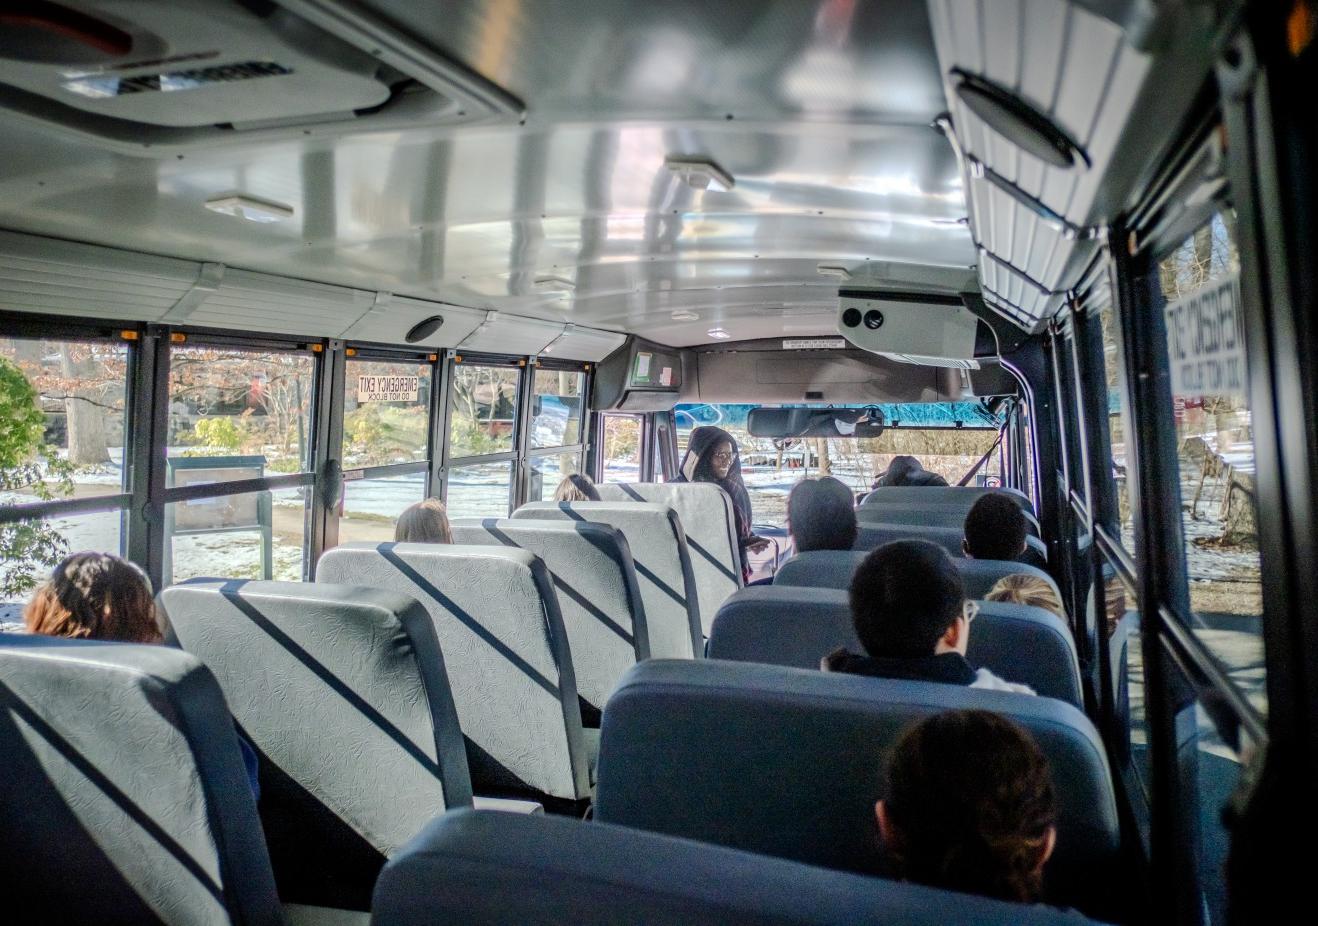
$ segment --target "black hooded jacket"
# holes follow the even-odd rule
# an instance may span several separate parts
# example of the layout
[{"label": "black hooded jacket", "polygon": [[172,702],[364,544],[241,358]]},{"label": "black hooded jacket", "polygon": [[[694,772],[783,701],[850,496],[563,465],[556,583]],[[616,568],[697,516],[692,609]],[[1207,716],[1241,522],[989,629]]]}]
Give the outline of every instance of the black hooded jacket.
[{"label": "black hooded jacket", "polygon": [[[713,426],[701,426],[693,430],[688,441],[687,449],[679,468],[679,473],[672,481],[676,483],[689,482],[708,482],[718,485],[726,491],[732,500],[736,524],[736,530],[740,543],[740,555],[743,574],[749,573],[746,544],[751,536],[751,504],[742,476],[737,442],[726,430]],[[724,442],[730,443],[734,456],[730,469],[723,479],[715,477],[711,458],[714,450]]]}]

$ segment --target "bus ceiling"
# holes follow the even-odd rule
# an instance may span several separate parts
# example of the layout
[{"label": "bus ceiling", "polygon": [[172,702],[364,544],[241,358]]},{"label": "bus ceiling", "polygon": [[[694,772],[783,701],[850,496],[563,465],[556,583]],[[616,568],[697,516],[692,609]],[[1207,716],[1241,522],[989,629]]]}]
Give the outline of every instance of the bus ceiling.
[{"label": "bus ceiling", "polygon": [[515,15],[475,0],[435,5],[407,0],[280,0],[276,2],[84,0],[78,3],[7,4],[0,42],[0,159],[6,167],[0,221],[0,303],[9,310],[400,343],[418,322],[445,317],[419,345],[600,359],[631,333],[671,347],[838,334],[839,289],[915,292],[966,299],[1023,333],[1038,333],[1101,261],[1106,226],[1141,198],[1201,108],[1220,25],[1203,5],[1001,0],[986,18],[980,0],[519,4]]}]

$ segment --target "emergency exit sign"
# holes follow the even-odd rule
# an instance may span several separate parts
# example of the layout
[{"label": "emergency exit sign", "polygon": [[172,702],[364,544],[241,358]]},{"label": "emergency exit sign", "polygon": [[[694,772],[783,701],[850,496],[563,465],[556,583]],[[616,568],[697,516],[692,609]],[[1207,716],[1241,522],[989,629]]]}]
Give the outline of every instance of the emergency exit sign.
[{"label": "emergency exit sign", "polygon": [[359,375],[358,380],[357,397],[359,403],[378,402],[414,402],[418,400],[419,388],[419,376],[391,376]]},{"label": "emergency exit sign", "polygon": [[1207,285],[1167,305],[1165,310],[1172,392],[1175,396],[1190,397],[1246,394],[1246,363],[1238,275],[1233,275]]}]

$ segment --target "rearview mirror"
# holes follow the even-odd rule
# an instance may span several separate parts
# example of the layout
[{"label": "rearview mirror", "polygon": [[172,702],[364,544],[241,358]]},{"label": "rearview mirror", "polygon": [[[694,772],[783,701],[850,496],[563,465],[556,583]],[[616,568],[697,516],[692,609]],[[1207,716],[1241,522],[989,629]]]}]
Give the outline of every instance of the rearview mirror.
[{"label": "rearview mirror", "polygon": [[748,413],[747,428],[751,436],[770,438],[873,438],[883,434],[885,424],[882,411],[875,407],[862,408],[755,408]]}]

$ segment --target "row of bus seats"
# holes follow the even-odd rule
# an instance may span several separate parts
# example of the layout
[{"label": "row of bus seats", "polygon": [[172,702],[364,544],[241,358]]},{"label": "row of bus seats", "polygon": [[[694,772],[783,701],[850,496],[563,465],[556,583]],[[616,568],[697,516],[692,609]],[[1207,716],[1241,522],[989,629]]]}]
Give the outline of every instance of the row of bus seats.
[{"label": "row of bus seats", "polygon": [[[818,833],[782,831],[782,820],[746,817],[744,834],[760,829],[762,839],[716,837],[733,829],[703,820],[738,804],[726,788],[743,779],[718,763],[768,751],[826,774],[794,799],[827,805],[843,782],[829,780],[839,754],[852,752],[840,768],[870,768],[868,801],[880,785],[877,765],[904,720],[870,731],[828,723],[830,743],[784,727],[775,740],[738,707],[767,696],[766,718],[788,710],[781,697],[818,687],[819,702],[801,702],[806,715],[837,696],[851,704],[857,683],[890,709],[902,704],[910,717],[942,709],[947,698],[1003,710],[1030,725],[1030,710],[1048,710],[1050,727],[1085,741],[1087,721],[1067,704],[906,682],[889,698],[884,683],[749,665],[663,661],[627,668],[646,656],[699,656],[702,625],[682,521],[665,504],[634,502],[527,506],[511,519],[455,523],[458,540],[506,546],[349,545],[326,553],[314,584],[198,580],[168,589],[160,596],[175,638],[213,670],[234,717],[261,752],[265,837],[282,899],[364,909],[377,872],[430,818],[448,808],[492,806],[477,794],[529,794],[579,807],[597,784],[597,818],[833,866],[837,858],[776,851],[774,845],[818,845]],[[1006,614],[999,632],[983,632],[986,665],[1015,631],[1058,654],[1058,628],[1036,617]],[[143,687],[140,648],[83,644],[121,685]],[[712,711],[704,740],[692,713],[669,731],[645,728],[685,697],[708,698],[718,691],[728,702]],[[1093,761],[1054,758],[1061,793],[1070,793],[1073,767],[1083,770],[1082,793],[1107,774]],[[203,689],[210,674],[182,654],[151,650],[177,677]],[[84,652],[60,652],[61,641],[39,640],[17,653],[47,662],[89,661]],[[719,551],[719,518],[709,518],[698,543],[736,563],[733,539]],[[1094,832],[1111,835],[1110,799],[1088,797]],[[1075,701],[1060,668],[1055,678],[1026,679],[1043,693]],[[100,788],[114,806],[135,807],[135,786]],[[734,614],[754,594],[791,595],[787,587],[738,592],[723,611]],[[1070,884],[1063,864],[1055,897],[1092,908]],[[771,804],[783,795],[772,776],[748,792]],[[227,904],[223,863],[202,887]],[[720,612],[710,645],[718,655],[731,625]],[[205,728],[170,715],[167,722],[187,739]],[[605,705],[603,738],[581,722]],[[214,853],[251,846],[250,839],[215,839]],[[175,843],[146,827],[154,847],[179,856]],[[72,761],[71,781],[106,765]],[[838,598],[827,621],[830,649],[839,624]],[[19,698],[28,705],[59,702],[48,695]],[[83,717],[96,753],[95,729],[93,710]],[[1070,666],[1074,650],[1046,659]],[[11,730],[29,741],[30,719]],[[151,751],[132,756],[159,770]],[[804,657],[785,652],[774,660],[796,664]],[[131,699],[172,681],[157,678]],[[663,801],[683,803],[681,815],[662,808]],[[654,787],[636,783],[637,772],[653,776]],[[672,747],[661,762],[643,754]],[[995,564],[963,560],[981,573]],[[523,815],[514,827],[542,826]],[[782,771],[786,782],[805,773]],[[720,525],[730,533],[730,509]]]}]

